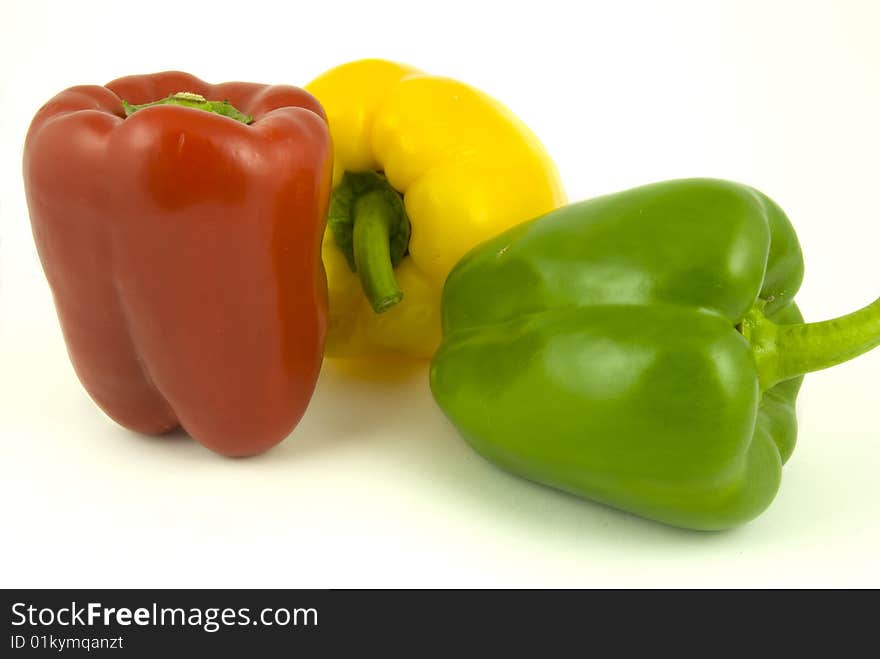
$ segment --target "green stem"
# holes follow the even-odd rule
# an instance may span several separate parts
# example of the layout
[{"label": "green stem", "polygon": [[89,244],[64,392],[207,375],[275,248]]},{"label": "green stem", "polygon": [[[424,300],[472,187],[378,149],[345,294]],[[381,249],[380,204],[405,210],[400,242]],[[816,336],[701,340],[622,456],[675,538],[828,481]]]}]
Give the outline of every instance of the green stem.
[{"label": "green stem", "polygon": [[390,210],[384,192],[375,190],[359,198],[354,205],[353,242],[354,261],[363,289],[375,312],[382,313],[401,301],[404,296],[395,279],[390,250],[390,234],[394,218]]},{"label": "green stem", "polygon": [[327,220],[337,246],[344,255],[351,270],[358,274],[365,294],[376,313],[383,313],[402,300],[403,294],[397,284],[393,269],[399,265],[408,252],[411,229],[403,198],[382,173],[372,171],[356,172],[346,171],[332,193]]},{"label": "green stem", "polygon": [[241,112],[230,104],[228,100],[216,101],[209,101],[201,95],[189,92],[178,92],[160,100],[138,105],[133,105],[122,99],[122,105],[127,118],[137,111],[149,107],[164,105],[173,105],[192,108],[210,112],[231,118],[245,124],[249,124],[253,121],[252,117]]},{"label": "green stem", "polygon": [[764,316],[760,306],[751,310],[743,322],[743,334],[751,343],[756,358],[761,389],[766,390],[779,382],[843,363],[880,346],[880,298],[864,308],[844,316],[823,322],[786,325],[777,325]]}]

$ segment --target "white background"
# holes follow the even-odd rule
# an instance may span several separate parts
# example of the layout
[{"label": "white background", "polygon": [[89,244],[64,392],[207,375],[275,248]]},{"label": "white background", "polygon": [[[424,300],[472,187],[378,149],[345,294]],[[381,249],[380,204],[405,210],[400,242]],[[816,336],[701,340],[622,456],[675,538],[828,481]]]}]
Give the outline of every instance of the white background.
[{"label": "white background", "polygon": [[880,586],[880,456],[879,353],[808,378],[800,402],[801,435],[775,504],[756,521],[732,532],[705,534],[678,531],[545,489],[501,472],[480,459],[458,437],[430,398],[424,364],[390,366],[380,381],[328,360],[306,418],[282,446],[253,460],[222,460],[186,438],[146,438],[118,428],[95,408],[73,376],[30,234],[20,175],[21,148],[29,120],[43,102],[65,87],[177,67],[214,82],[233,79],[302,85],[330,66],[367,55],[395,59],[469,82],[502,100],[533,128],[556,159],[572,201],[674,176],[715,176],[747,182],[765,191],[785,208],[799,232],[808,266],[800,303],[808,319],[819,320],[861,307],[880,293],[880,156],[880,4],[873,2],[504,2],[161,2],[44,2],[6,1],[0,26],[0,472],[0,586],[215,587],[480,586]]}]

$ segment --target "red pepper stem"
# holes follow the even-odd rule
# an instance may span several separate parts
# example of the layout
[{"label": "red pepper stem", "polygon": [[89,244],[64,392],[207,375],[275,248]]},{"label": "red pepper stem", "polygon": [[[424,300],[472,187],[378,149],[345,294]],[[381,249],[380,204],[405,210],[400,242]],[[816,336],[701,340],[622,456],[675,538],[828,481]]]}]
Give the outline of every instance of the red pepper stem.
[{"label": "red pepper stem", "polygon": [[390,250],[390,239],[391,223],[394,219],[393,211],[389,206],[384,193],[379,190],[374,190],[357,199],[354,208],[353,243],[354,261],[364,292],[376,313],[383,313],[401,301],[404,296],[395,279]]},{"label": "red pepper stem", "polygon": [[190,92],[178,92],[159,100],[134,106],[122,98],[122,105],[127,117],[144,108],[162,105],[174,105],[202,110],[225,116],[245,124],[250,124],[253,120],[252,116],[246,115],[230,104],[228,100],[216,101],[209,101],[203,96]]},{"label": "red pepper stem", "polygon": [[808,373],[825,369],[843,363],[880,346],[880,298],[862,309],[841,317],[821,322],[786,325],[779,325],[766,318],[758,307],[750,311],[743,323],[743,334],[751,343],[756,359],[762,392],[778,383]]}]

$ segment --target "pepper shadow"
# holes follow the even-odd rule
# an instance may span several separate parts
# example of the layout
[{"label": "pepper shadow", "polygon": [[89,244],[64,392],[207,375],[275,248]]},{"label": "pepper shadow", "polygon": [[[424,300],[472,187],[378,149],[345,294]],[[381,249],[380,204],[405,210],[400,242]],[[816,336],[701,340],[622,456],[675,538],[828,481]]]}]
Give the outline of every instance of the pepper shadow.
[{"label": "pepper shadow", "polygon": [[289,459],[292,465],[314,453],[341,450],[361,450],[365,446],[389,468],[385,478],[395,478],[406,498],[418,506],[421,498],[426,507],[434,506],[439,493],[450,510],[477,511],[504,532],[537,534],[572,547],[597,546],[641,552],[648,542],[673,549],[692,548],[695,552],[713,545],[724,544],[743,531],[703,532],[676,528],[526,480],[501,469],[481,457],[462,439],[434,401],[428,384],[428,362],[383,362],[382,368],[368,362],[327,361],[307,416],[288,440],[265,456],[265,460]]},{"label": "pepper shadow", "polygon": [[423,390],[427,385],[427,362],[415,360],[369,360],[327,359],[324,363],[312,400],[301,421],[283,443],[266,454],[274,460],[282,459],[301,460],[316,452],[335,451],[352,442],[369,442],[373,445],[384,445],[403,428],[416,428],[424,407]]}]

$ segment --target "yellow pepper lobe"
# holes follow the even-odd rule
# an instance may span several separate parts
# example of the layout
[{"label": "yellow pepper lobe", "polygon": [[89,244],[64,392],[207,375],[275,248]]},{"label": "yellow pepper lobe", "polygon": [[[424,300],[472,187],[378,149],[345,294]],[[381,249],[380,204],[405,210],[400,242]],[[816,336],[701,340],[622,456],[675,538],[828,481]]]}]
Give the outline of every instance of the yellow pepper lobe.
[{"label": "yellow pepper lobe", "polygon": [[555,166],[534,134],[504,106],[480,91],[451,79],[429,75],[405,65],[376,59],[351,62],[326,72],[306,87],[325,108],[335,148],[334,186],[338,185],[345,172],[382,171],[391,185],[402,194],[412,229],[408,251],[394,271],[404,300],[383,314],[377,315],[366,298],[358,278],[329,234],[325,235],[323,253],[330,295],[330,315],[326,352],[328,356],[364,356],[380,354],[400,354],[424,358],[431,357],[440,340],[439,299],[446,276],[458,260],[474,246],[515,225],[561,206],[567,201]]}]

